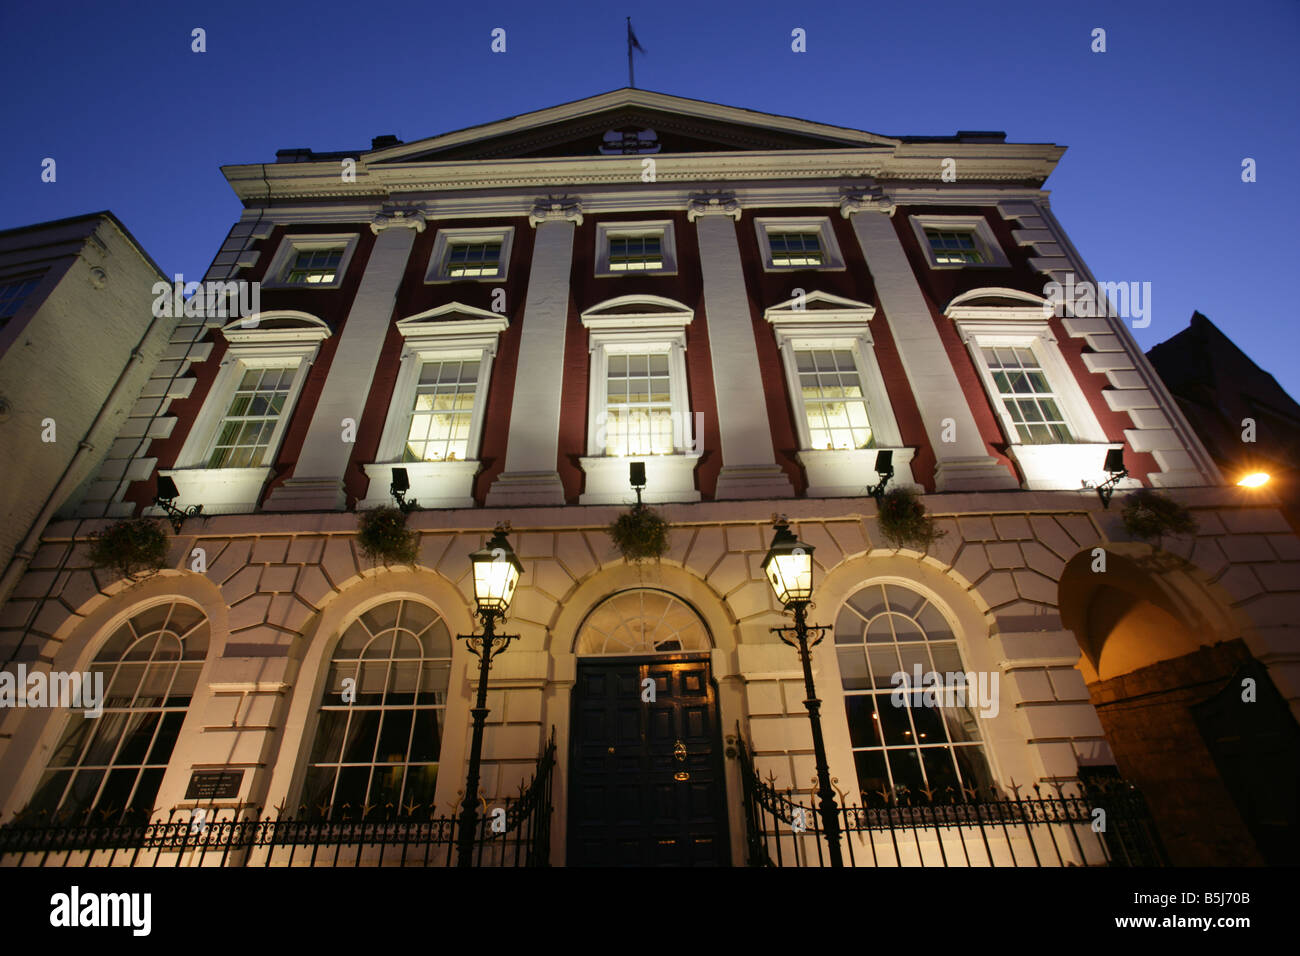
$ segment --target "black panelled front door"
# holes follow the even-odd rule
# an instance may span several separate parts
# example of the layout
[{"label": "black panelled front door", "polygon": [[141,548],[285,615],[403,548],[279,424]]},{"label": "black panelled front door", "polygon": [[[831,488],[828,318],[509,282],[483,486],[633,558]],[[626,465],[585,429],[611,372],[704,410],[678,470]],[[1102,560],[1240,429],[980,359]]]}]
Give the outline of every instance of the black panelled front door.
[{"label": "black panelled front door", "polygon": [[[567,865],[642,866],[712,866],[729,864],[728,832],[716,693],[712,683],[708,658],[671,657],[579,659],[573,705]],[[654,680],[655,700],[644,701],[647,678]]]}]

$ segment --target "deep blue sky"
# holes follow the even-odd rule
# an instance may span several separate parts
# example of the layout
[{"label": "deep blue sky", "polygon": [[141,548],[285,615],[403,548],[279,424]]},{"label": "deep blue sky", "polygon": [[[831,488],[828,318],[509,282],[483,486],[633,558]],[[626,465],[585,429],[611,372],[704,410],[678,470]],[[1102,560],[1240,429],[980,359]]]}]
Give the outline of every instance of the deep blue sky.
[{"label": "deep blue sky", "polygon": [[[218,166],[272,160],[278,148],[349,149],[387,132],[408,141],[564,102],[627,85],[624,16],[630,14],[647,56],[637,56],[638,87],[893,135],[951,134],[960,129],[1004,129],[1011,140],[1060,143],[1070,149],[1048,183],[1055,212],[1100,280],[1152,282],[1153,322],[1135,333],[1144,349],[1178,332],[1198,308],[1300,398],[1300,327],[1288,289],[1295,283],[1300,155],[1300,4],[1297,0],[1062,2],[924,0],[908,4],[837,0],[794,12],[797,4],[739,0],[610,4],[590,0],[510,0],[453,4],[399,0],[268,2],[29,3],[18,9],[11,0],[0,11],[0,229],[104,209],[114,211],[166,272],[200,278],[240,209]],[[490,53],[490,31],[507,29],[507,53]],[[57,183],[40,182],[42,158],[57,159]],[[1258,161],[1258,182],[1241,183],[1242,158]],[[191,53],[190,30],[207,30],[207,53]],[[1107,30],[1107,53],[1089,50],[1094,27]],[[807,53],[790,51],[794,27],[807,31]]]}]

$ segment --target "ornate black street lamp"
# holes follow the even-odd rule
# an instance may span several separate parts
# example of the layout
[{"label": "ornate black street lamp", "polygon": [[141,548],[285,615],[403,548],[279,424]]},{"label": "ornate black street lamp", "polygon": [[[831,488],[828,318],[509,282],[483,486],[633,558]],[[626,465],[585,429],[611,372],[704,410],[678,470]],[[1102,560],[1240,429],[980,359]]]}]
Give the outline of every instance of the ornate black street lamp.
[{"label": "ornate black street lamp", "polygon": [[498,525],[493,536],[483,548],[471,554],[474,593],[478,614],[483,626],[483,635],[457,635],[481,661],[476,703],[470,712],[473,719],[473,732],[465,794],[460,822],[458,867],[471,867],[477,826],[477,807],[483,734],[489,709],[486,705],[488,675],[492,658],[503,652],[518,635],[496,635],[495,622],[504,617],[510,605],[523,567],[507,540],[508,525]]},{"label": "ornate black street lamp", "polygon": [[772,628],[784,643],[799,650],[804,676],[806,696],[804,703],[808,712],[814,746],[821,817],[832,867],[843,867],[838,809],[832,787],[820,719],[820,701],[817,697],[812,673],[810,649],[820,643],[828,629],[824,626],[809,626],[806,621],[806,610],[812,595],[812,546],[800,542],[790,530],[782,515],[775,520],[775,534],[762,566],[777,599],[787,611],[793,611],[795,626]]}]

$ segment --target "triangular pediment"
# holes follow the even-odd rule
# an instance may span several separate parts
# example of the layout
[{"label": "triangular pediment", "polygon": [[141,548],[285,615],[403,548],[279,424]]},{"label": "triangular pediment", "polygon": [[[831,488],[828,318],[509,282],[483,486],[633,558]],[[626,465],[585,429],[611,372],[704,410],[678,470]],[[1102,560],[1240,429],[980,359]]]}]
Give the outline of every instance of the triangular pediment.
[{"label": "triangular pediment", "polygon": [[780,322],[819,321],[838,318],[854,321],[869,321],[875,313],[875,307],[868,303],[861,302],[818,290],[814,290],[799,297],[790,299],[766,309],[763,316],[770,322]]},{"label": "triangular pediment", "polygon": [[398,321],[395,325],[404,337],[423,337],[433,335],[469,334],[483,332],[498,333],[508,328],[508,320],[504,315],[456,302],[451,302]]},{"label": "triangular pediment", "polygon": [[866,132],[641,90],[623,89],[566,104],[373,152],[364,158],[367,165],[554,157],[650,155],[758,150],[851,149],[877,146],[894,147],[900,141]]}]

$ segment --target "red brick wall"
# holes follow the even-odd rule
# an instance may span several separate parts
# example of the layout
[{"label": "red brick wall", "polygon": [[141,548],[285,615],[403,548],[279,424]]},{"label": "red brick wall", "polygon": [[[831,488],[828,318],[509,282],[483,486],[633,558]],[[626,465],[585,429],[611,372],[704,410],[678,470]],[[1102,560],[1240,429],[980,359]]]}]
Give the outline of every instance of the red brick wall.
[{"label": "red brick wall", "polygon": [[1139,669],[1128,674],[1089,685],[1090,694],[1121,774],[1143,791],[1172,864],[1179,866],[1262,865],[1262,860],[1188,708],[1215,694],[1249,653],[1242,640],[1233,640]]}]

